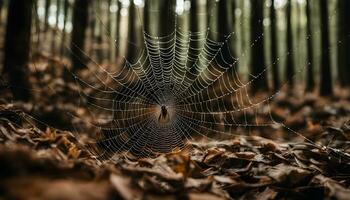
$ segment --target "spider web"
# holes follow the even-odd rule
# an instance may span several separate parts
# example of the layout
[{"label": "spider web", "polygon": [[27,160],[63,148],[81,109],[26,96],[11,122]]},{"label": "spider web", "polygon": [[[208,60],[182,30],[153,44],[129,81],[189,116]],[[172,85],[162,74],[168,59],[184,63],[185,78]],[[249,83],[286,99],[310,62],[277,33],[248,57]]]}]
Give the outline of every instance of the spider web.
[{"label": "spider web", "polygon": [[[175,12],[174,30],[165,36],[154,36],[142,29],[144,48],[140,50],[140,55],[135,62],[125,60],[124,64],[118,68],[110,69],[111,67],[102,66],[81,50],[92,62],[87,66],[91,72],[91,80],[85,80],[77,75],[73,74],[77,84],[86,89],[80,90],[82,104],[87,106],[95,122],[85,121],[100,130],[95,142],[90,143],[87,147],[96,158],[103,160],[113,158],[114,153],[127,152],[137,156],[149,156],[184,149],[193,141],[201,139],[212,139],[237,136],[245,137],[241,134],[236,134],[242,129],[246,129],[266,127],[284,127],[309,141],[305,137],[273,119],[271,112],[271,102],[281,91],[263,96],[253,96],[248,92],[251,85],[256,81],[283,57],[289,56],[294,52],[286,52],[267,66],[257,75],[253,76],[247,81],[241,78],[237,67],[240,60],[246,55],[247,51],[236,57],[232,55],[224,56],[223,51],[230,52],[230,40],[236,35],[235,31],[224,36],[214,31],[209,27],[203,31],[193,32],[183,29],[177,24],[178,16]],[[263,39],[263,34],[256,38],[251,38],[252,43],[247,47],[251,48]],[[221,40],[217,41],[211,38],[211,34],[216,34]],[[190,46],[193,42],[202,44],[198,47]],[[303,71],[310,63],[298,70],[297,74]],[[107,36],[112,39],[108,31]],[[103,24],[99,16],[98,20]],[[307,40],[312,38],[308,35]]]}]

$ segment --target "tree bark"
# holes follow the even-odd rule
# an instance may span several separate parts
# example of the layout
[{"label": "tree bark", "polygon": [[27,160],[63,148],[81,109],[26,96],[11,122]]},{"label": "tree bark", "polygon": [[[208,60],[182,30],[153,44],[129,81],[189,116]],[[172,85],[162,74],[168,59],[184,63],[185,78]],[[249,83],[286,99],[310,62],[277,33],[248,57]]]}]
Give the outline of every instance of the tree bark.
[{"label": "tree bark", "polygon": [[[193,32],[202,32],[206,31],[206,26],[203,24],[206,24],[207,19],[200,15],[204,13],[203,8],[203,7],[200,3],[202,2],[199,0],[196,1],[191,1],[191,9],[189,14],[190,20],[190,31]],[[193,38],[192,37],[189,44],[191,48],[188,49],[188,54],[192,56],[191,57],[195,58],[195,60],[187,59],[187,67],[190,68],[191,72],[195,74],[198,74],[198,68],[197,70],[195,65],[194,67],[195,61],[198,57],[205,42],[205,34],[201,34]]]},{"label": "tree bark", "polygon": [[216,41],[220,38],[218,38],[216,33],[219,31],[218,28],[218,24],[216,23],[218,15],[219,10],[217,4],[216,0],[207,0],[207,13],[208,11],[207,18],[207,22],[209,29],[210,27],[209,38],[212,40]]},{"label": "tree bark", "polygon": [[321,42],[322,46],[321,55],[321,64],[320,91],[320,95],[323,96],[328,96],[333,94],[332,83],[331,63],[330,62],[330,42],[329,37],[328,16],[328,1],[326,0],[319,0],[320,6],[321,20],[322,24],[321,29]]},{"label": "tree bark", "polygon": [[34,0],[33,2],[35,11],[35,34],[37,35],[36,39],[35,52],[40,52],[41,36],[41,23],[38,12],[39,5],[37,4],[39,3],[38,0]]},{"label": "tree bark", "polygon": [[174,31],[175,19],[175,0],[169,0],[165,1],[160,1],[160,9],[163,9],[160,11],[162,11],[160,19],[160,35],[158,36],[164,36],[168,35]]},{"label": "tree bark", "polygon": [[57,33],[59,29],[59,15],[61,7],[61,0],[56,0],[56,16],[55,27],[52,32],[53,36],[52,34],[52,42],[51,46],[52,46],[51,50],[54,56],[55,54],[56,56],[57,50],[56,44],[57,40],[57,36],[56,38],[55,36]]},{"label": "tree bark", "polygon": [[11,90],[15,99],[26,101],[30,99],[31,95],[30,91],[30,87],[27,75],[28,75],[28,70],[27,65],[29,60],[30,46],[31,23],[32,17],[32,12],[33,0],[11,0],[9,5],[7,25],[5,43],[5,50],[4,67],[5,71],[9,76],[9,81]]},{"label": "tree bark", "polygon": [[315,85],[314,72],[313,68],[314,68],[313,54],[312,33],[312,21],[310,0],[307,0],[306,3],[306,8],[307,26],[307,54],[308,52],[307,59],[308,66],[307,69],[307,76],[306,91],[310,91],[314,90]]},{"label": "tree bark", "polygon": [[86,32],[87,25],[88,19],[88,5],[89,1],[81,0],[76,0],[74,4],[73,11],[73,26],[71,42],[71,59],[73,67],[73,70],[78,70],[82,69],[87,66],[86,65],[86,57],[84,56],[84,52]]},{"label": "tree bark", "polygon": [[338,39],[340,43],[338,46],[338,66],[337,68],[338,72],[339,82],[342,87],[349,87],[350,85],[350,57],[348,54],[350,50],[350,26],[346,24],[350,18],[350,1],[348,0],[338,0]]},{"label": "tree bark", "polygon": [[69,2],[68,0],[64,0],[64,15],[63,13],[64,17],[63,21],[62,38],[61,51],[61,55],[64,55],[65,53],[64,48],[65,50],[66,36],[66,28],[68,16]]},{"label": "tree bark", "polygon": [[279,88],[280,84],[279,73],[278,54],[277,32],[276,13],[274,5],[275,1],[276,0],[271,0],[270,13],[270,18],[271,24],[270,28],[271,34],[271,62],[273,63],[272,68],[272,83],[273,83],[272,87],[274,91],[277,91]]},{"label": "tree bark", "polygon": [[49,21],[48,23],[50,11],[51,0],[45,0],[45,7],[44,22],[44,32],[46,33],[48,31],[49,27]]},{"label": "tree bark", "polygon": [[126,58],[129,62],[133,62],[136,60],[137,56],[137,36],[135,22],[137,17],[136,14],[136,9],[135,5],[133,1],[130,1],[129,9],[128,24],[128,39],[127,54]]},{"label": "tree bark", "polygon": [[[234,18],[232,10],[234,7],[233,5],[232,7],[233,1],[229,0],[222,0],[218,2],[219,11],[217,20],[219,32],[219,41],[224,42],[221,52],[222,57],[220,56],[218,60],[218,62],[221,66],[226,67],[228,66],[223,63],[228,63],[232,64],[236,61],[233,58],[235,55],[236,57],[232,43],[232,36],[231,38],[227,38],[233,31],[233,27],[234,23],[233,18]],[[234,69],[237,65],[235,63]]]},{"label": "tree bark", "polygon": [[261,37],[263,36],[263,8],[264,2],[261,0],[251,0],[251,38],[252,41],[256,41],[251,49],[251,61],[250,68],[251,74],[250,79],[253,80],[251,89],[252,93],[256,93],[259,90],[268,90],[268,86],[267,75],[264,71],[265,67],[264,66],[265,62],[264,53],[264,43]]},{"label": "tree bark", "polygon": [[[116,52],[116,57],[120,56],[119,55],[120,38],[120,32],[121,16],[121,8],[122,6],[121,1],[118,0],[117,5],[118,9],[116,13],[116,34],[115,39],[116,37],[115,41],[116,45],[115,44]],[[145,2],[145,8],[146,6],[147,0]]]},{"label": "tree bark", "polygon": [[287,46],[287,50],[288,54],[286,60],[286,66],[285,77],[288,82],[288,84],[290,87],[294,87],[294,79],[293,77],[295,73],[294,64],[293,47],[293,43],[292,24],[291,0],[288,0],[286,6],[286,15],[287,33],[286,40]]},{"label": "tree bark", "polygon": [[0,0],[0,24],[4,23],[2,21],[2,16],[3,2],[4,4],[3,0]]}]

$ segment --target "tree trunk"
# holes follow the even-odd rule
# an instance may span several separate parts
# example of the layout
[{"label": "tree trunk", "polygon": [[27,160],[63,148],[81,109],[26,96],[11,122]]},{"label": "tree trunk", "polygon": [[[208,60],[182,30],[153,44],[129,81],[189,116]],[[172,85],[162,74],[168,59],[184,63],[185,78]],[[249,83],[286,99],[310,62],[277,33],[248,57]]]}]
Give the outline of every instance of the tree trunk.
[{"label": "tree trunk", "polygon": [[174,31],[175,19],[175,0],[168,0],[166,1],[160,1],[160,8],[163,9],[161,14],[160,23],[160,35],[158,36],[164,36],[168,35]]},{"label": "tree trunk", "polygon": [[135,24],[137,16],[136,15],[136,8],[134,3],[132,2],[134,1],[130,1],[129,9],[128,24],[128,39],[127,54],[126,59],[130,62],[134,62],[137,58],[137,37],[136,28]]},{"label": "tree trunk", "polygon": [[62,36],[61,53],[61,55],[64,55],[65,53],[64,48],[65,50],[66,38],[66,28],[68,16],[69,2],[69,0],[64,0],[64,9],[63,13],[64,17],[63,23]]},{"label": "tree trunk", "polygon": [[251,41],[256,41],[251,49],[251,64],[250,68],[251,74],[250,79],[255,79],[252,83],[252,87],[251,89],[252,93],[256,93],[259,90],[268,90],[267,74],[264,71],[265,67],[264,66],[265,62],[264,57],[264,43],[261,37],[263,36],[263,8],[264,2],[261,0],[251,0],[251,37]]},{"label": "tree trunk", "polygon": [[[117,5],[118,9],[116,13],[116,34],[115,38],[117,39],[115,39],[116,57],[120,56],[119,55],[119,51],[120,41],[120,32],[121,16],[121,8],[122,6],[121,1],[118,0]],[[145,2],[145,6],[146,8],[146,4],[148,0]]]},{"label": "tree trunk", "polygon": [[96,40],[96,20],[97,17],[96,16],[95,9],[94,11],[97,2],[95,1],[96,2],[91,2],[91,4],[89,8],[89,17],[88,21],[89,25],[88,24],[89,30],[89,40],[90,40],[88,48],[88,53],[93,59],[94,57]]},{"label": "tree trunk", "polygon": [[108,32],[108,59],[111,64],[114,56],[112,53],[113,52],[112,48],[114,48],[114,36],[112,36],[112,17],[110,9],[112,4],[112,0],[108,0],[108,4],[107,13],[107,18],[108,28],[107,26]]},{"label": "tree trunk", "polygon": [[320,95],[323,96],[333,95],[332,85],[332,81],[330,57],[330,42],[329,37],[328,16],[328,1],[326,0],[319,0],[320,6],[321,20],[322,24],[321,29],[321,42],[322,46],[321,55],[321,64],[320,91]]},{"label": "tree trunk", "polygon": [[338,0],[338,39],[340,43],[338,47],[338,72],[339,82],[342,87],[349,87],[350,85],[350,57],[348,54],[350,50],[350,26],[345,24],[349,21],[346,21],[350,19],[350,1],[348,0]]},{"label": "tree trunk", "polygon": [[102,6],[102,2],[103,1],[99,0],[97,2],[97,13],[94,15],[99,18],[96,20],[97,32],[96,37],[97,41],[96,41],[98,45],[97,52],[97,60],[100,64],[102,62],[104,58],[103,45],[104,39],[103,35],[104,31],[104,26],[103,17],[98,17],[101,16],[102,16],[103,11]]},{"label": "tree trunk", "polygon": [[271,62],[273,63],[272,68],[272,81],[273,85],[272,87],[274,91],[277,91],[278,90],[280,85],[279,74],[278,54],[277,32],[276,13],[274,5],[275,1],[276,0],[271,0],[270,13],[270,18],[271,24],[270,28],[271,34]]},{"label": "tree trunk", "polygon": [[210,27],[209,37],[210,39],[215,41],[219,39],[218,38],[216,32],[218,32],[218,27],[216,22],[217,20],[219,10],[217,4],[216,0],[207,0],[207,11],[208,13],[207,18],[207,22],[209,29]]},{"label": "tree trunk", "polygon": [[285,72],[287,82],[288,80],[288,85],[292,87],[294,87],[294,79],[293,77],[295,73],[294,64],[293,47],[293,43],[292,24],[292,17],[291,0],[288,0],[286,6],[286,13],[287,33],[286,40],[287,46],[287,50],[288,54],[286,60],[286,70]]},{"label": "tree trunk", "polygon": [[3,2],[4,4],[3,0],[0,0],[0,24],[3,24],[2,20],[2,16]]},{"label": "tree trunk", "polygon": [[[233,31],[233,24],[234,26],[233,18],[234,18],[232,10],[233,6],[232,7],[233,1],[229,0],[222,0],[218,2],[219,11],[217,20],[219,32],[219,41],[224,42],[225,42],[222,48],[221,49],[221,53],[222,57],[220,56],[218,60],[218,63],[222,66],[227,68],[227,64],[224,63],[228,63],[232,64],[236,61],[232,57],[236,56],[233,48],[232,41],[232,37],[228,39],[227,38]],[[231,68],[236,68],[236,64]]]},{"label": "tree trunk", "polygon": [[310,0],[307,0],[306,3],[306,8],[307,26],[307,53],[308,51],[307,60],[308,65],[307,70],[307,76],[306,91],[310,91],[314,90],[315,84],[314,74],[313,70],[314,66],[313,56],[312,33],[312,21]]},{"label": "tree trunk", "polygon": [[29,83],[27,75],[28,75],[28,70],[27,65],[29,60],[30,46],[31,21],[32,17],[32,12],[33,0],[11,0],[9,5],[7,25],[5,43],[5,53],[4,66],[5,72],[9,75],[11,90],[15,99],[26,101],[28,101],[31,96]]},{"label": "tree trunk", "polygon": [[[34,0],[34,4],[35,14],[35,34],[37,35],[36,39],[35,52],[40,52],[41,48],[40,50],[41,38],[41,23],[38,12],[39,5],[37,4],[39,3],[38,0]],[[33,51],[33,48],[32,49]]]},{"label": "tree trunk", "polygon": [[202,5],[201,4],[202,1],[198,0],[196,1],[191,1],[191,9],[189,14],[190,16],[190,31],[193,32],[202,32],[199,35],[194,38],[191,38],[190,42],[189,44],[191,48],[188,49],[188,54],[195,59],[194,60],[190,59],[187,59],[187,67],[190,68],[191,72],[195,74],[196,74],[200,73],[196,66],[192,66],[194,65],[196,61],[195,61],[198,57],[205,42],[205,34],[202,34],[206,29],[206,21],[208,20],[201,15],[205,12]]},{"label": "tree trunk", "polygon": [[49,27],[49,21],[48,23],[50,11],[51,0],[45,0],[45,7],[44,22],[44,32],[46,33],[48,31]]},{"label": "tree trunk", "polygon": [[74,4],[73,11],[73,26],[71,42],[71,57],[73,68],[73,70],[78,70],[84,68],[86,65],[86,58],[84,55],[84,51],[86,32],[88,17],[88,2],[90,1],[80,0],[76,0]]},{"label": "tree trunk", "polygon": [[[192,67],[195,62],[196,58],[199,56],[200,50],[204,42],[202,37],[198,36],[200,37],[193,39],[192,37],[189,44],[190,48],[188,50],[188,55],[190,55],[195,59],[187,59],[187,64],[186,62],[187,68],[193,73],[197,74],[198,73],[198,69],[197,71],[196,67]],[[191,1],[191,9],[189,14],[190,20],[190,31],[193,32],[199,32],[201,28],[200,25],[199,6],[199,1]]]},{"label": "tree trunk", "polygon": [[61,0],[56,0],[56,8],[57,6],[56,12],[55,27],[53,31],[52,32],[53,36],[52,34],[52,42],[51,46],[52,46],[51,50],[54,56],[55,54],[56,56],[57,51],[56,44],[57,37],[54,36],[58,34],[57,33],[59,29],[59,15],[61,7]]}]

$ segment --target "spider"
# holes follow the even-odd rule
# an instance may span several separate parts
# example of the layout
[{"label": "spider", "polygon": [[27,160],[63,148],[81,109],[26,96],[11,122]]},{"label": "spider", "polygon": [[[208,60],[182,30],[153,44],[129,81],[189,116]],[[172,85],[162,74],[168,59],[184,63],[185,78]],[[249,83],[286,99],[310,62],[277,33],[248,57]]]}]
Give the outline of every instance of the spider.
[{"label": "spider", "polygon": [[161,111],[159,116],[158,119],[159,122],[165,123],[169,122],[170,119],[169,116],[167,108],[165,105],[162,105],[161,107]]}]

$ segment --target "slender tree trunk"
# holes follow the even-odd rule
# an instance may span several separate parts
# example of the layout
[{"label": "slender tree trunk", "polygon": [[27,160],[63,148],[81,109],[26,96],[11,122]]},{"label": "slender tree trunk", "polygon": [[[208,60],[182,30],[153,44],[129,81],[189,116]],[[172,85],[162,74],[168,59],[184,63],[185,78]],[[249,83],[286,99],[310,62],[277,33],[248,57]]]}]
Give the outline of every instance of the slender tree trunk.
[{"label": "slender tree trunk", "polygon": [[[122,6],[121,1],[118,0],[117,4],[116,21],[116,34],[115,36],[116,40],[115,38],[116,57],[120,56],[119,55],[120,38],[120,32],[121,16],[121,8]],[[148,1],[148,0],[145,3],[145,9]]]},{"label": "slender tree trunk", "polygon": [[133,1],[130,1],[129,9],[128,33],[128,41],[127,54],[126,58],[129,62],[133,62],[136,60],[137,56],[137,36],[135,23],[136,19],[136,9],[135,5]]},{"label": "slender tree trunk", "polygon": [[216,32],[218,32],[218,27],[216,21],[216,20],[218,16],[219,9],[218,8],[216,0],[207,0],[207,11],[208,13],[207,18],[207,22],[209,29],[210,27],[209,38],[212,40],[217,41],[218,39]]},{"label": "slender tree trunk", "polygon": [[61,8],[61,0],[57,0],[56,5],[57,6],[56,13],[56,22],[55,27],[58,31],[59,25],[59,20]]},{"label": "slender tree trunk", "polygon": [[[233,1],[229,0],[222,0],[218,2],[219,11],[218,14],[217,22],[219,30],[219,39],[221,42],[225,42],[223,46],[221,52],[223,57],[219,57],[218,62],[221,66],[225,67],[228,65],[224,63],[230,63],[230,64],[234,63],[234,61],[233,57],[234,57],[236,53],[234,51],[232,43],[232,37],[227,40],[227,38],[233,31],[234,22],[233,19],[234,18],[232,10],[233,6],[232,7]],[[232,67],[234,68],[238,65],[236,65]]]},{"label": "slender tree trunk", "polygon": [[114,43],[114,36],[112,36],[112,17],[110,9],[112,4],[112,0],[108,0],[107,17],[107,21],[108,25],[107,30],[108,28],[108,37],[109,35],[108,40],[108,58],[109,62],[112,62],[113,58],[111,57],[115,56],[111,53],[113,52],[112,48],[114,48],[113,41]]},{"label": "slender tree trunk", "polygon": [[272,68],[272,81],[273,85],[272,87],[274,91],[277,91],[278,90],[280,85],[279,74],[278,54],[278,46],[277,39],[278,41],[277,34],[277,30],[276,13],[274,5],[275,1],[276,0],[271,0],[270,12],[270,16],[271,26],[270,25],[271,31],[271,62],[273,63]]},{"label": "slender tree trunk", "polygon": [[74,2],[73,13],[73,27],[71,39],[71,57],[73,68],[73,70],[77,70],[82,69],[86,66],[86,58],[84,55],[84,51],[86,32],[88,17],[88,1],[84,0],[77,0]]},{"label": "slender tree trunk", "polygon": [[306,7],[307,27],[307,54],[308,52],[307,59],[308,66],[307,69],[307,76],[306,91],[310,91],[314,90],[315,85],[314,72],[313,67],[314,69],[313,53],[313,49],[312,38],[313,40],[312,33],[312,22],[311,9],[310,0],[307,0],[306,3]]},{"label": "slender tree trunk", "polygon": [[[97,59],[100,64],[103,60],[103,48],[102,50],[104,40],[103,39],[104,26],[103,17],[99,17],[96,22],[97,28],[97,33],[96,37],[98,45],[97,52]],[[99,0],[97,2],[97,13],[95,14],[96,18],[98,16],[102,16],[103,9],[102,8],[102,2],[103,1]]]},{"label": "slender tree trunk", "polygon": [[[175,17],[176,0],[169,0],[165,1],[160,1],[160,6],[161,14],[159,26],[160,30],[159,36],[167,36],[174,32],[175,30],[175,26],[176,18]],[[170,73],[166,73],[164,69],[163,70],[163,78],[162,78],[165,85],[165,92],[166,94],[170,90],[171,86]],[[170,65],[171,61],[164,56],[162,57],[161,55],[162,59],[161,63],[165,65]],[[160,51],[162,51],[162,49],[169,48],[169,44],[164,44],[160,43],[159,46],[160,47]],[[170,36],[172,37],[168,37],[168,40],[173,38],[175,36]],[[171,49],[168,50],[172,51]],[[172,53],[175,54],[175,52]],[[174,40],[173,43],[175,42]]]},{"label": "slender tree trunk", "polygon": [[2,20],[2,16],[3,2],[4,4],[3,0],[0,0],[0,24],[3,24]]},{"label": "slender tree trunk", "polygon": [[[296,21],[295,26],[297,31],[296,36],[296,43],[297,47],[301,47],[304,43],[304,41],[303,41],[305,36],[303,34],[303,23],[302,25],[303,17],[302,8],[304,5],[299,2],[297,2],[295,3],[296,7],[296,13],[297,17],[295,17]],[[295,57],[295,66],[302,66],[304,63],[303,56],[307,53],[303,50],[305,49],[300,49],[300,50],[294,53]]]},{"label": "slender tree trunk", "polygon": [[[197,74],[198,70],[194,67],[192,67],[197,57],[199,56],[200,50],[204,42],[202,37],[199,36],[198,38],[191,38],[189,45],[190,47],[188,50],[188,55],[190,55],[195,59],[187,59],[187,64],[186,62],[187,68],[193,73]],[[200,26],[199,5],[199,1],[191,1],[190,19],[190,31],[193,32],[199,32],[201,27]]]},{"label": "slender tree trunk", "polygon": [[55,56],[57,51],[56,44],[57,37],[54,36],[58,34],[57,33],[59,29],[59,15],[61,7],[61,0],[56,0],[56,8],[57,6],[56,12],[55,27],[52,32],[53,36],[52,34],[52,45],[51,43],[52,48],[51,48],[53,52],[53,56],[54,54]]},{"label": "slender tree trunk", "polygon": [[160,20],[160,36],[164,36],[168,35],[172,32],[174,31],[175,19],[175,0],[168,0],[166,1],[160,1],[160,8],[163,8],[162,13]]},{"label": "slender tree trunk", "polygon": [[[240,46],[241,51],[240,53],[244,52],[246,49],[246,36],[245,21],[246,15],[245,10],[245,6],[246,0],[242,0],[241,3],[241,18],[240,16],[241,25],[239,26],[240,32],[240,42],[241,48]],[[240,66],[246,67],[247,59],[245,58],[241,59],[240,60]]]},{"label": "slender tree trunk", "polygon": [[95,52],[95,48],[94,47],[97,40],[96,39],[96,20],[96,14],[94,10],[95,8],[96,2],[92,2],[88,12],[89,12],[89,40],[90,40],[88,48],[89,55],[93,57]]},{"label": "slender tree trunk", "polygon": [[[111,8],[112,0],[108,0],[107,7],[106,16],[107,14],[107,27],[108,33],[110,36],[112,29],[112,24],[110,8]],[[134,4],[133,0],[132,3]]]},{"label": "slender tree trunk", "polygon": [[330,42],[329,37],[328,16],[328,1],[326,0],[319,0],[320,6],[321,20],[322,24],[321,29],[321,42],[322,46],[321,55],[321,67],[320,88],[320,95],[323,96],[333,95],[332,84],[331,64],[330,62]]},{"label": "slender tree trunk", "polygon": [[35,16],[35,29],[36,29],[35,31],[37,36],[36,41],[35,51],[38,52],[40,51],[41,37],[41,24],[38,12],[38,0],[34,0]]},{"label": "slender tree trunk", "polygon": [[338,72],[339,82],[342,87],[349,87],[350,85],[350,58],[349,54],[350,50],[350,26],[346,24],[350,18],[350,1],[348,0],[338,0],[338,39],[340,43],[338,47],[338,66],[337,68]]},{"label": "slender tree trunk", "polygon": [[27,65],[29,60],[30,46],[31,22],[32,16],[32,12],[33,0],[11,0],[9,5],[7,25],[5,43],[5,55],[4,66],[5,72],[9,75],[11,90],[15,99],[26,101],[28,101],[31,96],[29,83],[27,75],[28,75],[28,70]]},{"label": "slender tree trunk", "polygon": [[286,15],[287,31],[287,35],[286,39],[288,55],[286,59],[286,69],[285,74],[287,82],[288,80],[288,85],[292,87],[294,87],[294,79],[293,77],[295,73],[294,64],[293,48],[293,43],[292,24],[292,17],[291,0],[287,0],[286,9]]},{"label": "slender tree trunk", "polygon": [[[202,15],[205,11],[203,10],[203,6],[201,5],[201,1],[191,1],[191,9],[189,14],[190,16],[190,31],[193,32],[201,32],[205,31],[206,25],[206,21],[207,21]],[[188,54],[192,57],[196,59],[198,57],[205,42],[205,34],[201,34],[191,39],[189,44],[191,48],[189,48],[189,52]],[[193,66],[195,62],[195,60],[189,59],[187,59],[187,66],[188,68]],[[198,69],[195,68],[197,67],[190,68],[190,70],[196,74],[198,73]]]},{"label": "slender tree trunk", "polygon": [[261,38],[263,35],[263,8],[264,2],[260,0],[251,0],[251,40],[255,42],[251,49],[251,62],[250,67],[251,75],[250,79],[254,79],[251,90],[254,94],[259,90],[268,90],[268,86],[267,75],[264,71],[264,65],[265,61],[264,56],[264,43]]},{"label": "slender tree trunk", "polygon": [[69,2],[69,0],[64,0],[64,7],[63,16],[64,14],[63,23],[62,36],[61,53],[60,53],[63,57],[65,53],[64,48],[65,50],[66,38],[66,28],[68,16]]},{"label": "slender tree trunk", "polygon": [[44,22],[44,29],[45,35],[49,28],[49,21],[48,23],[50,11],[51,0],[45,0],[45,7]]}]

